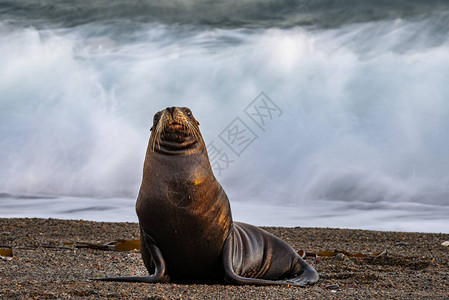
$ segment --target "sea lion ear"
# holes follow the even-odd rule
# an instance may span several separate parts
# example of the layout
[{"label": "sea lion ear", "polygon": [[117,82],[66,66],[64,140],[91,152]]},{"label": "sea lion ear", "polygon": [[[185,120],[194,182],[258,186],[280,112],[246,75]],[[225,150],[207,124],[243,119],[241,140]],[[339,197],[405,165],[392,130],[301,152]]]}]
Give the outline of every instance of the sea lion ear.
[{"label": "sea lion ear", "polygon": [[150,131],[152,131],[154,126],[153,125],[150,129]]}]

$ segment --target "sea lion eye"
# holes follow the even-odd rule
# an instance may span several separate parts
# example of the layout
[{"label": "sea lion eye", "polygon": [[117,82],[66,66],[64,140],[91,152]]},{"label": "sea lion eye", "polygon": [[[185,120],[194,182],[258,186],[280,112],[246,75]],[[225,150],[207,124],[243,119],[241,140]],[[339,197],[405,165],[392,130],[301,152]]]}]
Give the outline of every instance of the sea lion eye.
[{"label": "sea lion eye", "polygon": [[186,112],[187,116],[191,116],[191,114],[192,114],[190,109],[186,109]]}]

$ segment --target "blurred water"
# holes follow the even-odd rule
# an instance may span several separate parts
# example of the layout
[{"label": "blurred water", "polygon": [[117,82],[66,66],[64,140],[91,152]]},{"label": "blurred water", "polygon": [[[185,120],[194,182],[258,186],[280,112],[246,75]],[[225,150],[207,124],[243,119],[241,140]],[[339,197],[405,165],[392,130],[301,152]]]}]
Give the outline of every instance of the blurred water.
[{"label": "blurred water", "polygon": [[[229,7],[205,6],[200,10],[195,9],[208,1],[170,2],[159,11],[155,2],[132,2],[114,1],[108,6],[102,1],[74,5],[66,1],[57,1],[51,6],[28,0],[1,3],[0,8],[0,185],[0,191],[9,195],[0,199],[0,216],[33,216],[125,221],[134,219],[134,202],[140,183],[142,165],[153,114],[166,106],[180,105],[190,107],[201,124],[200,128],[207,143],[214,140],[226,151],[234,162],[221,174],[216,174],[231,199],[235,218],[261,225],[350,227],[392,230],[448,232],[449,184],[449,102],[449,11],[445,4],[423,6],[423,1],[402,2],[391,7],[382,2],[374,7],[365,0],[354,6],[351,1],[340,1],[340,7],[324,1],[295,1],[274,4],[269,1],[237,2]],[[259,137],[238,157],[219,139],[219,135],[235,117],[241,117]],[[263,132],[243,111],[262,90],[284,111],[280,117],[272,120]],[[15,195],[55,195],[53,199],[24,199]]]},{"label": "blurred water", "polygon": [[[315,200],[304,202],[300,205],[280,205],[259,201],[230,201],[234,220],[241,221],[260,226],[319,227],[365,229],[387,231],[437,232],[449,233],[449,223],[444,221],[449,213],[449,208],[416,203],[380,203],[375,205],[363,203],[348,203],[344,201]],[[135,213],[135,200],[127,198],[112,198],[102,199],[94,198],[72,197],[32,196],[1,194],[0,199],[0,217],[14,217],[72,219],[79,219],[109,222],[139,222]]]}]

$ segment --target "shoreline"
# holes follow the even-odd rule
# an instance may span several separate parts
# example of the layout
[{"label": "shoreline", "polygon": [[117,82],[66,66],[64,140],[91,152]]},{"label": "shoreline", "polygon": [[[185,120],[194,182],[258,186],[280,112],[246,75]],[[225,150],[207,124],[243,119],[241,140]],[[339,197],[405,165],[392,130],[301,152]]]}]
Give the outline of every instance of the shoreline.
[{"label": "shoreline", "polygon": [[449,239],[449,233],[413,233],[330,228],[312,228],[262,227],[290,244],[296,251],[303,250],[309,252],[330,251],[334,250],[368,254],[387,250],[385,255],[374,257],[359,258],[340,255],[332,257],[308,257],[304,258],[320,273],[320,279],[316,285],[304,288],[277,286],[236,286],[217,284],[149,284],[88,281],[89,277],[104,276],[147,275],[139,251],[109,251],[86,248],[70,248],[63,245],[79,242],[105,243],[119,239],[139,239],[138,223],[120,223],[73,220],[25,218],[0,218],[0,246],[13,248],[13,259],[0,260],[1,281],[0,298],[11,299],[33,298],[38,299],[80,298],[183,299],[214,299],[218,298],[255,299],[303,298],[312,299],[320,297],[331,298],[421,298],[443,299],[448,297],[449,267],[449,248],[440,245]]}]

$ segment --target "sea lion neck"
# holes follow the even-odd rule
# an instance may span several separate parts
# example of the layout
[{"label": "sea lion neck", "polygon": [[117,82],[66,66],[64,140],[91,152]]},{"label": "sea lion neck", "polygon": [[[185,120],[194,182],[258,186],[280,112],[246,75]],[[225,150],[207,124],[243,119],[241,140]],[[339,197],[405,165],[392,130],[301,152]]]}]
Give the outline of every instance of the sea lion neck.
[{"label": "sea lion neck", "polygon": [[204,143],[198,142],[194,142],[190,145],[186,145],[186,147],[182,147],[178,144],[175,145],[168,142],[162,143],[159,145],[155,145],[154,148],[149,146],[147,150],[144,168],[150,168],[154,171],[158,171],[162,169],[170,169],[170,173],[181,173],[188,170],[197,169],[201,166],[201,169],[209,174],[213,174],[210,164],[205,144]]},{"label": "sea lion neck", "polygon": [[[199,195],[215,194],[220,195],[221,187],[215,178],[205,148],[200,148],[186,155],[166,155],[168,154],[150,150],[145,160],[144,167],[144,174],[142,180],[142,185],[147,185],[158,186],[160,190],[150,190],[151,194],[154,199],[164,199],[166,205],[173,205],[173,207],[186,207],[201,209],[210,206],[210,201],[203,201],[205,198]],[[147,189],[140,189],[143,191]]]},{"label": "sea lion neck", "polygon": [[170,138],[170,134],[160,138],[158,142],[154,143],[153,148],[147,151],[153,151],[160,154],[165,155],[190,155],[199,152],[201,152],[204,147],[204,145],[193,136],[186,136],[181,138],[173,139],[175,138]]}]

